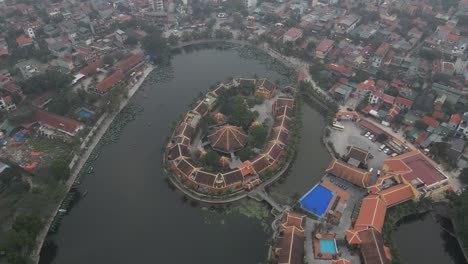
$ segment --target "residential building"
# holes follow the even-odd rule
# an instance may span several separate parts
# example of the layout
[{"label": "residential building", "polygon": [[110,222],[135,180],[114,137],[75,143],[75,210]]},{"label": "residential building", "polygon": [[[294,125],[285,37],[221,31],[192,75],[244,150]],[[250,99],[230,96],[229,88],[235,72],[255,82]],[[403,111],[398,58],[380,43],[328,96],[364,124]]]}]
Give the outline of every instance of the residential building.
[{"label": "residential building", "polygon": [[324,39],[326,40],[321,41],[317,48],[315,53],[316,57],[321,59],[325,59],[329,52],[333,49],[334,45],[334,41],[329,39]]},{"label": "residential building", "polygon": [[13,99],[11,96],[6,96],[4,97],[0,97],[0,110],[12,111],[16,109],[16,105],[14,104]]},{"label": "residential building", "polygon": [[451,129],[452,130],[456,130],[458,127],[462,119],[460,114],[452,114],[447,125],[447,127]]},{"label": "residential building", "polygon": [[116,33],[115,35],[116,39],[121,43],[125,43],[124,42],[127,38],[127,34],[123,31],[119,29],[114,32]]},{"label": "residential building", "polygon": [[257,0],[243,0],[243,2],[244,6],[248,9],[253,8],[257,6]]},{"label": "residential building", "polygon": [[24,47],[29,46],[33,44],[33,39],[29,37],[26,37],[22,35],[20,36],[16,39],[16,41],[19,47]]},{"label": "residential building", "polygon": [[369,103],[373,105],[377,104],[382,98],[384,94],[384,90],[383,88],[379,88],[370,95],[369,99]]},{"label": "residential building", "polygon": [[390,49],[390,45],[388,43],[384,42],[385,43],[382,43],[376,51],[373,58],[373,62],[372,65],[377,68],[380,68],[386,56]]},{"label": "residential building", "polygon": [[290,28],[285,34],[284,32],[283,38],[283,42],[291,42],[295,41],[299,39],[303,36],[303,32],[302,29],[294,28]]},{"label": "residential building", "polygon": [[413,101],[410,100],[402,97],[401,96],[397,96],[395,99],[395,105],[396,105],[402,109],[411,109],[412,105],[413,105]]},{"label": "residential building", "polygon": [[447,155],[451,158],[455,160],[459,160],[457,159],[460,158],[463,153],[466,142],[462,139],[458,138],[453,138],[450,144],[450,148],[448,148],[447,153]]},{"label": "residential building", "polygon": [[66,117],[60,116],[44,110],[36,109],[36,122],[42,127],[39,129],[44,129],[61,132],[70,136],[74,136],[80,131],[84,128],[84,124]]}]

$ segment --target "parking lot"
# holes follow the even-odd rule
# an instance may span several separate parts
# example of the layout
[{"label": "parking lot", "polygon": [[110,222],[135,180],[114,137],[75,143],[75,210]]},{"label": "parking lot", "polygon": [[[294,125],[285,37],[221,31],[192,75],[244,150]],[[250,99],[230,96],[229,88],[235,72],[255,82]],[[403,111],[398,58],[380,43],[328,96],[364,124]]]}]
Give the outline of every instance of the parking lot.
[{"label": "parking lot", "polygon": [[368,159],[368,167],[373,169],[372,173],[373,175],[371,183],[375,182],[377,178],[377,172],[381,169],[383,165],[383,161],[389,157],[389,156],[382,151],[379,151],[379,147],[383,144],[378,142],[374,142],[367,137],[361,135],[363,131],[362,129],[358,127],[356,123],[351,121],[344,121],[340,122],[344,125],[344,130],[339,130],[331,129],[331,136],[326,140],[333,142],[336,151],[341,155],[346,155],[348,152],[348,147],[355,146],[367,151],[374,157]]}]

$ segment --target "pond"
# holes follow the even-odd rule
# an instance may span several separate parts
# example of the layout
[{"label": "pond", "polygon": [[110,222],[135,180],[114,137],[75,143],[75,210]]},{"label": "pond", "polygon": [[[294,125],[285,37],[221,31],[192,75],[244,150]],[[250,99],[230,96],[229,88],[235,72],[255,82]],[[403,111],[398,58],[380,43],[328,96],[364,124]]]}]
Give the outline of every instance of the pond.
[{"label": "pond", "polygon": [[416,263],[439,264],[466,264],[465,260],[456,239],[447,232],[444,228],[451,229],[449,222],[446,218],[440,218],[435,212],[422,215],[409,217],[400,223],[397,229],[393,233],[393,241],[397,246],[399,253],[401,262],[411,264]]},{"label": "pond", "polygon": [[[87,196],[79,202],[64,219],[57,234],[50,237],[49,250],[43,250],[41,263],[99,263],[103,264],[134,263],[229,263],[264,263],[268,249],[268,241],[271,237],[269,222],[262,224],[257,218],[265,217],[256,207],[234,204],[230,214],[211,211],[188,201],[180,193],[169,189],[162,171],[161,153],[171,132],[173,122],[177,121],[199,94],[207,91],[209,87],[219,81],[225,81],[230,77],[251,77],[255,75],[273,80],[286,78],[269,68],[268,64],[240,56],[237,50],[224,50],[206,49],[176,55],[172,62],[172,71],[166,72],[167,82],[158,82],[158,71],[154,71],[140,90],[131,101],[131,105],[142,110],[134,114],[133,120],[124,126],[113,143],[102,148],[98,159],[93,163],[94,172],[83,179],[80,188],[88,190]],[[315,161],[310,159],[310,155],[318,155],[321,160],[325,154],[317,153],[307,145],[300,151],[294,172],[309,181],[309,177],[317,177],[322,165],[318,166],[314,174],[307,171],[300,172],[301,168],[310,169]],[[306,108],[303,117],[311,122],[304,126],[308,134],[305,140],[318,144],[323,122],[321,116],[312,109]],[[290,177],[296,182],[290,186],[301,186],[302,179]]]}]

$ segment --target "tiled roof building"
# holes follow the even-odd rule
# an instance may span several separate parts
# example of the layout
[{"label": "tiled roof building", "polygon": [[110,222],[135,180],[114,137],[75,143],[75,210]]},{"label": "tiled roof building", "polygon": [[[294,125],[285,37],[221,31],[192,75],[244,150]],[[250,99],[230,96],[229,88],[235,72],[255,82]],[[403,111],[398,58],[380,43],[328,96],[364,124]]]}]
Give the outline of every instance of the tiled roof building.
[{"label": "tiled roof building", "polygon": [[326,172],[343,179],[347,181],[356,185],[364,188],[368,186],[371,178],[371,174],[367,171],[358,168],[345,163],[342,161],[335,159],[333,159],[326,170]]},{"label": "tiled roof building", "polygon": [[223,152],[228,153],[234,152],[244,147],[247,142],[248,136],[242,129],[243,128],[227,125],[219,127],[213,129],[208,136],[208,139],[213,149]]}]

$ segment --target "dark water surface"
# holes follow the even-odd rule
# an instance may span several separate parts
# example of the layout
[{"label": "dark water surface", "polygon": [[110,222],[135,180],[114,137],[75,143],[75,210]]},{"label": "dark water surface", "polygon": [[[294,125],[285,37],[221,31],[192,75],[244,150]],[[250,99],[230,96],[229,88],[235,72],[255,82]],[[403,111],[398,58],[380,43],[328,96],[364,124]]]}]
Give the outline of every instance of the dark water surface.
[{"label": "dark water surface", "polygon": [[451,229],[447,219],[441,222],[437,222],[435,213],[430,213],[422,216],[412,217],[409,219],[405,219],[393,233],[394,242],[398,248],[401,262],[405,264],[417,264],[421,263],[430,264],[466,264],[465,260],[456,239],[443,229],[442,226]]},{"label": "dark water surface", "polygon": [[[217,81],[225,81],[229,77],[251,77],[255,74],[274,80],[280,78],[277,74],[256,61],[239,57],[237,51],[203,50],[192,53],[178,55],[173,60],[174,79],[164,84],[146,84],[140,92],[132,99],[132,103],[140,106],[145,110],[125,127],[116,143],[106,146],[94,166],[94,174],[86,176],[82,183],[83,188],[88,189],[88,195],[74,207],[68,216],[63,220],[58,233],[51,239],[57,247],[53,254],[45,254],[42,263],[73,264],[93,263],[108,264],[133,263],[259,263],[265,260],[268,248],[267,241],[270,236],[258,221],[236,213],[227,215],[212,213],[199,207],[192,207],[189,202],[183,202],[179,193],[170,190],[163,179],[161,161],[161,149],[165,146],[172,122],[179,120],[179,116],[188,110],[188,106],[200,92],[204,92]],[[56,255],[50,262],[51,255]]]},{"label": "dark water surface", "polygon": [[268,190],[274,198],[283,203],[291,205],[297,202],[297,198],[303,195],[315,185],[323,177],[326,168],[331,158],[325,147],[321,141],[322,131],[325,124],[323,116],[317,111],[307,104],[303,102],[302,107],[302,126],[301,137],[298,148],[296,158],[287,176],[275,183]]}]

